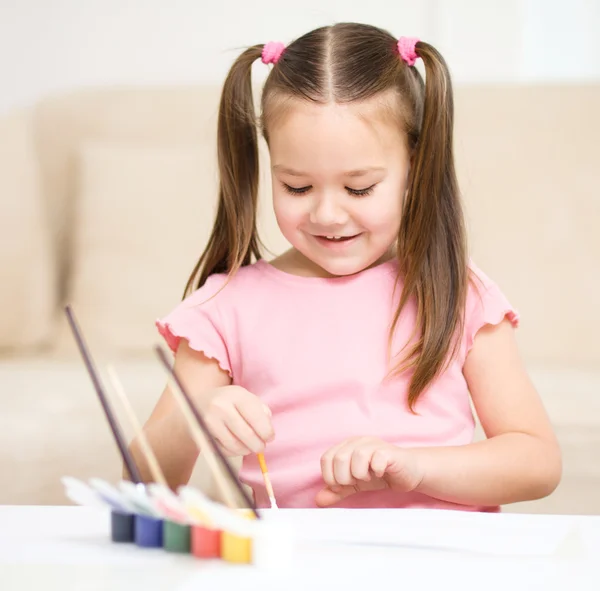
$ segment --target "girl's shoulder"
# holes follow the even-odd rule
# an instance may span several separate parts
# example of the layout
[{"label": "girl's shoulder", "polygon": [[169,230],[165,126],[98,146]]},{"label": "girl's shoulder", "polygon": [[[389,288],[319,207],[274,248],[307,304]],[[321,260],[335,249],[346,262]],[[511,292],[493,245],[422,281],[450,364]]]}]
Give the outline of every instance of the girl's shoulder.
[{"label": "girl's shoulder", "polygon": [[472,261],[469,263],[469,283],[466,301],[464,323],[467,352],[471,348],[476,334],[484,325],[497,325],[506,319],[515,327],[519,325],[520,316],[498,284]]},{"label": "girl's shoulder", "polygon": [[188,341],[190,348],[204,353],[206,357],[217,360],[221,368],[231,373],[231,363],[228,346],[231,339],[230,328],[233,317],[243,313],[252,302],[260,299],[258,290],[263,289],[261,279],[263,273],[261,264],[252,264],[241,268],[234,274],[216,273],[208,277],[204,284],[196,289],[164,316],[155,321],[156,327],[172,351],[176,352],[182,338]]},{"label": "girl's shoulder", "polygon": [[216,273],[209,276],[204,284],[188,295],[182,303],[190,307],[212,304],[222,306],[234,302],[242,296],[245,300],[252,297],[253,292],[265,289],[264,279],[266,273],[264,261],[260,260],[254,263],[243,266],[234,274]]}]

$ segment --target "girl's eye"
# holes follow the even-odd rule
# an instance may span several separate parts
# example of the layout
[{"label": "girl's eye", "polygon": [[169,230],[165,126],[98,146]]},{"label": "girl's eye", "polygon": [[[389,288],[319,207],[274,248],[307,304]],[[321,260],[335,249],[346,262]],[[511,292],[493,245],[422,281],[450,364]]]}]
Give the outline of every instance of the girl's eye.
[{"label": "girl's eye", "polygon": [[376,185],[375,184],[363,189],[353,189],[349,187],[346,187],[346,189],[351,195],[358,196],[365,196],[370,195],[373,191],[373,190]]},{"label": "girl's eye", "polygon": [[285,190],[289,193],[294,195],[298,195],[307,193],[312,187],[313,186],[298,187],[300,188],[292,187],[290,186],[285,183],[282,183]]},{"label": "girl's eye", "polygon": [[[307,193],[311,188],[312,190],[312,185],[301,187],[293,187],[285,183],[282,183],[285,190],[289,193],[293,195],[301,195]],[[354,189],[349,187],[345,187],[348,193],[354,196],[366,196],[371,194],[376,185],[375,184],[363,189]]]}]

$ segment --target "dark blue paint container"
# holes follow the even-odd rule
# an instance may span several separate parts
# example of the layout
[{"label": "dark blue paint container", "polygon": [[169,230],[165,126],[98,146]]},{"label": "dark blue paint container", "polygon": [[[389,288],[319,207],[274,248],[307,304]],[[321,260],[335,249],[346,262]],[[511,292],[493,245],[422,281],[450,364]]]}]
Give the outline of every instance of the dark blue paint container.
[{"label": "dark blue paint container", "polygon": [[111,513],[111,541],[118,543],[130,543],[134,542],[135,534],[135,516],[129,513],[125,513],[114,510]]}]

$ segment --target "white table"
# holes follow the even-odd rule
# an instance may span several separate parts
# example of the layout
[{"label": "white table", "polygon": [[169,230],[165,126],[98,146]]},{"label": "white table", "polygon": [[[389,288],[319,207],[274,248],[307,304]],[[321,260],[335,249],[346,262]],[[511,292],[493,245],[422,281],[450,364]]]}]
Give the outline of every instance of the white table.
[{"label": "white table", "polygon": [[[0,506],[0,587],[1,591],[61,589],[117,591],[134,589],[176,591],[220,591],[228,589],[251,589],[287,591],[316,589],[376,591],[385,589],[485,591],[500,590],[600,589],[600,517],[547,516],[506,514],[494,515],[439,511],[360,510],[302,510],[280,511],[281,518],[292,520],[299,535],[293,564],[284,570],[264,571],[248,566],[229,565],[221,561],[200,561],[191,556],[171,555],[162,550],[150,550],[110,543],[108,514],[100,510],[78,507],[50,507]],[[407,543],[422,545],[417,549],[401,545]],[[452,546],[456,551],[444,550],[438,546]]]}]

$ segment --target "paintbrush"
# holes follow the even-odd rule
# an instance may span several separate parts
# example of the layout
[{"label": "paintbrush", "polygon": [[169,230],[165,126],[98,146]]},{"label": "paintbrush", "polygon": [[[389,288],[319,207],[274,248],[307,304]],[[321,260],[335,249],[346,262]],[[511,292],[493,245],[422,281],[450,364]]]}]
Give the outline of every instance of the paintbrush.
[{"label": "paintbrush", "polygon": [[271,508],[277,509],[278,508],[275,497],[271,481],[270,480],[265,458],[263,453],[258,453],[257,456],[269,498],[271,506]]},{"label": "paintbrush", "polygon": [[167,488],[168,485],[155,455],[144,432],[126,395],[123,387],[113,367],[109,366],[106,370],[113,389],[119,398],[134,432],[135,436],[138,440],[142,451],[146,458],[149,470],[154,481]]},{"label": "paintbrush", "polygon": [[[177,495],[172,491],[167,482],[157,458],[129,401],[122,384],[113,366],[108,366],[107,371],[109,379],[123,406],[136,437],[140,443],[141,450],[145,457],[151,474],[155,484],[150,484],[146,487],[153,504],[164,516],[178,522],[191,520],[191,516]],[[129,490],[128,494],[135,494],[135,490]]]},{"label": "paintbrush", "polygon": [[226,486],[216,460],[218,458],[219,463],[226,472],[230,482],[239,493],[256,518],[260,520],[260,516],[253,501],[237,477],[229,462],[222,452],[207,426],[203,418],[171,364],[163,348],[157,345],[155,350],[169,377],[172,388],[190,427],[190,431],[195,438],[198,446],[204,453],[208,463],[212,466],[213,475],[219,479],[221,490],[225,498],[231,499],[230,487]]},{"label": "paintbrush", "polygon": [[215,456],[210,448],[207,440],[203,432],[199,427],[195,418],[187,403],[185,398],[178,389],[171,376],[168,380],[172,394],[180,408],[189,430],[191,436],[199,451],[203,451],[208,466],[214,478],[225,503],[231,509],[236,509],[238,505],[234,494]]},{"label": "paintbrush", "polygon": [[103,409],[124,464],[129,474],[132,481],[137,484],[142,482],[141,475],[128,448],[115,416],[111,408],[88,349],[71,307],[68,304],[65,309],[67,318],[85,365]]}]

